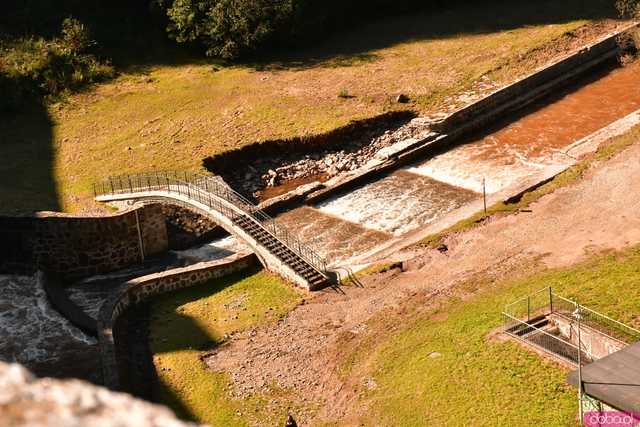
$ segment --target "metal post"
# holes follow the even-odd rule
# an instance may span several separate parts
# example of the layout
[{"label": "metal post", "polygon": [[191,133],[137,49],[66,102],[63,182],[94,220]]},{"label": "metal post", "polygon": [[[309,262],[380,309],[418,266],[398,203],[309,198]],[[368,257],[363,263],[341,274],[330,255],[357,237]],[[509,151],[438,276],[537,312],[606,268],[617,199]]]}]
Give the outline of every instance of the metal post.
[{"label": "metal post", "polygon": [[527,321],[529,322],[531,319],[531,309],[530,296],[527,296]]},{"label": "metal post", "polygon": [[138,236],[140,253],[141,257],[141,261],[144,263],[145,259],[144,246],[141,230],[139,219],[138,211],[137,209],[133,212],[135,212],[136,224]]},{"label": "metal post", "polygon": [[583,411],[583,392],[582,369],[581,344],[581,319],[580,304],[576,301],[577,332],[578,336],[578,386],[579,408],[579,412],[580,424],[582,427],[583,423],[584,414]]},{"label": "metal post", "polygon": [[553,314],[553,302],[552,289],[553,288],[549,287],[549,298],[550,314]]},{"label": "metal post", "polygon": [[483,196],[484,212],[485,216],[487,214],[487,210],[486,191],[486,179],[487,178],[483,177]]}]

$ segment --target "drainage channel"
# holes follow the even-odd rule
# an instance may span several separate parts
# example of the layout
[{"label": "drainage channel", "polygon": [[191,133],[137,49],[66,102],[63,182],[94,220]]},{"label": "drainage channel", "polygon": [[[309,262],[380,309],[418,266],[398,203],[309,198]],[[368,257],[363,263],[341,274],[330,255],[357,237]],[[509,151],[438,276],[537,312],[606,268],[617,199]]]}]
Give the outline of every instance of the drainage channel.
[{"label": "drainage channel", "polygon": [[315,245],[321,253],[337,264],[377,246],[382,242],[433,223],[460,206],[482,197],[483,181],[488,195],[516,186],[524,180],[549,169],[570,166],[575,160],[567,150],[570,145],[640,108],[640,63],[636,62],[625,67],[601,71],[544,104],[535,104],[518,113],[517,117],[512,117],[487,129],[482,135],[467,139],[452,149],[396,171],[376,181],[368,183],[345,194],[339,194],[311,207],[307,206],[292,210],[277,218],[287,226]]}]

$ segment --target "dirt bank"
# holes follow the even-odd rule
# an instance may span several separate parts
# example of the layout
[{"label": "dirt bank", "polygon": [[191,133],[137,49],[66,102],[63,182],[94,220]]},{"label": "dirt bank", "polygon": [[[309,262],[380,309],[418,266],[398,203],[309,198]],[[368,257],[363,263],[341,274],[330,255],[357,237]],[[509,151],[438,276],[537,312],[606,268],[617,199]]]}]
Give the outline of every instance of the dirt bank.
[{"label": "dirt bank", "polygon": [[[376,331],[372,318],[388,314],[401,323],[404,309],[408,305],[427,302],[439,293],[445,293],[455,285],[474,277],[502,278],[508,275],[522,274],[523,266],[562,267],[581,261],[590,253],[611,249],[619,249],[640,243],[640,200],[637,196],[640,184],[636,178],[640,172],[640,144],[635,144],[611,159],[593,165],[576,184],[560,189],[532,204],[526,212],[492,219],[475,229],[448,237],[445,242],[449,250],[444,253],[430,249],[419,248],[393,255],[395,260],[407,259],[408,271],[401,273],[397,270],[369,277],[359,286],[344,287],[341,292],[329,290],[311,297],[276,325],[239,334],[207,360],[211,369],[229,372],[234,382],[234,394],[244,397],[273,383],[292,389],[302,399],[317,401],[322,409],[316,414],[298,414],[303,425],[317,424],[321,420],[351,419],[364,409],[355,407],[356,397],[349,383],[361,379],[340,376],[339,369],[360,340],[388,331]],[[637,138],[640,133],[637,128],[632,134]]]}]

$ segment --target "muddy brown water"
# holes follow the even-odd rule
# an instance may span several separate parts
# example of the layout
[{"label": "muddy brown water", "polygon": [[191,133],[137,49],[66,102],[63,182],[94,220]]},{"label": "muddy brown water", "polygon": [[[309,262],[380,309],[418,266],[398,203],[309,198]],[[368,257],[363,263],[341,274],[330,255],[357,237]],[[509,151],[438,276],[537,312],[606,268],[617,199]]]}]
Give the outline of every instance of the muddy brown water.
[{"label": "muddy brown water", "polygon": [[480,196],[484,179],[487,193],[494,193],[510,187],[548,167],[569,164],[574,160],[564,153],[568,146],[640,108],[640,63],[636,62],[626,67],[602,71],[577,87],[571,88],[554,96],[548,104],[537,104],[498,124],[476,139],[470,139],[447,151],[406,167],[378,180],[362,186],[346,194],[337,195],[315,206],[296,209],[280,217],[287,226],[307,240],[333,263],[338,263],[374,247],[384,240],[425,226],[441,218],[451,211]]}]

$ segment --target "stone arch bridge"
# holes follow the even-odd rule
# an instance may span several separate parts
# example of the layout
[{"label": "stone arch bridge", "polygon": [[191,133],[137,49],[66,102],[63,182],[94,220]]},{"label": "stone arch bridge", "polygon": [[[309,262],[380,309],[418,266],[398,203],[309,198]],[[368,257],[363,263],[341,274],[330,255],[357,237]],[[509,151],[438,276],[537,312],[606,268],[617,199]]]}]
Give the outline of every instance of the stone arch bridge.
[{"label": "stone arch bridge", "polygon": [[115,176],[94,185],[94,194],[97,201],[106,202],[122,200],[159,200],[165,203],[180,205],[209,217],[227,231],[246,243],[255,253],[265,267],[300,286],[310,290],[321,289],[336,282],[336,275],[327,269],[327,263],[325,259],[252,203],[229,187],[217,177],[181,172],[156,172],[142,174]]}]

